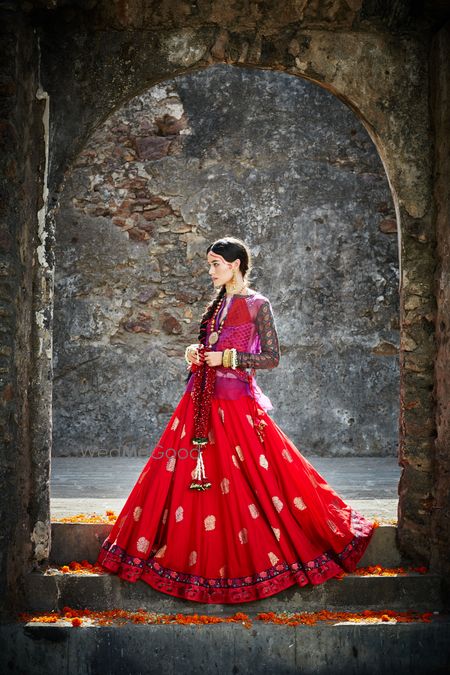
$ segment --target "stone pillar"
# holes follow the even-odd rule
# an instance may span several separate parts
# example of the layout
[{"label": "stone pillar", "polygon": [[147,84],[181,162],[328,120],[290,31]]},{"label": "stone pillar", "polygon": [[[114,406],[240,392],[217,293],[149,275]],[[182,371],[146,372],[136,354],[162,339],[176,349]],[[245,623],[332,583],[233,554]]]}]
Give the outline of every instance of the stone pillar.
[{"label": "stone pillar", "polygon": [[450,515],[449,511],[450,503],[450,72],[448,66],[450,59],[450,23],[448,22],[434,37],[432,45],[430,62],[431,82],[431,107],[435,138],[434,148],[435,154],[434,184],[435,224],[437,243],[437,264],[435,276],[435,290],[437,306],[436,325],[436,339],[437,353],[435,367],[434,391],[436,402],[436,423],[437,431],[434,456],[434,502],[432,523],[431,554],[432,568],[443,575],[450,596]]},{"label": "stone pillar", "polygon": [[435,304],[433,289],[433,273],[435,266],[435,239],[430,208],[421,218],[413,218],[405,208],[401,208],[402,237],[401,241],[402,279],[400,302],[400,323],[401,335],[400,366],[401,372],[400,393],[399,446],[399,464],[403,467],[399,483],[398,530],[398,544],[405,556],[415,561],[428,565],[430,558],[429,541],[433,500],[433,477],[432,458],[435,435],[434,404],[432,391],[435,354],[434,332]]},{"label": "stone pillar", "polygon": [[[9,616],[21,591],[23,575],[32,568],[37,546],[30,535],[34,531],[36,540],[42,541],[43,531],[49,529],[49,524],[36,525],[36,477],[43,474],[39,458],[32,457],[32,427],[30,394],[38,384],[32,356],[36,322],[33,312],[33,291],[35,271],[39,265],[37,253],[38,213],[42,208],[45,165],[45,151],[43,117],[47,103],[39,99],[39,47],[34,30],[29,26],[26,15],[14,9],[15,3],[9,3],[0,13],[0,38],[2,46],[2,59],[0,65],[0,174],[3,187],[0,208],[0,434],[3,448],[0,457],[1,484],[0,499],[0,596],[3,600],[0,619]],[[42,491],[38,500],[46,500],[45,487],[40,481]]]}]

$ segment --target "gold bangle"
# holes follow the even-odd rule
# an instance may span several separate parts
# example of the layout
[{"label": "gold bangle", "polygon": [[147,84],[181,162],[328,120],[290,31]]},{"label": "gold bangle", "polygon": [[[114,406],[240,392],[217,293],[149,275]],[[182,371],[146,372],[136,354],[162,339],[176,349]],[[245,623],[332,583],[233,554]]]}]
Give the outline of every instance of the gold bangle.
[{"label": "gold bangle", "polygon": [[222,354],[222,365],[225,367],[229,367],[230,363],[230,351],[229,349],[225,349]]},{"label": "gold bangle", "polygon": [[185,359],[188,365],[191,365],[191,362],[188,357],[188,354],[193,352],[192,345],[190,345],[186,347],[185,352]]},{"label": "gold bangle", "polygon": [[230,349],[225,349],[222,354],[222,366],[229,368],[236,369],[238,364],[237,361],[237,351],[234,347]]},{"label": "gold bangle", "polygon": [[230,357],[231,357],[230,362],[231,367],[232,369],[236,369],[238,364],[237,359],[237,350],[234,348],[233,348],[229,351],[231,352]]}]

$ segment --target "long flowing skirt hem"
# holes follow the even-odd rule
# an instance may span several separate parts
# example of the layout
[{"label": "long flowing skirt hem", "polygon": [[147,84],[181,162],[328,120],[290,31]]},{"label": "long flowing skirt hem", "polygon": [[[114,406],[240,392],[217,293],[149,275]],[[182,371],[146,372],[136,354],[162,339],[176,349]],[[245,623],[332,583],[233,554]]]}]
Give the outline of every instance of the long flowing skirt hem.
[{"label": "long flowing skirt hem", "polygon": [[344,502],[307,460],[275,422],[247,396],[234,400],[216,399],[212,401],[210,428],[205,453],[206,472],[211,488],[201,492],[189,489],[197,457],[191,454],[191,439],[194,433],[192,397],[187,391],[181,399],[149,460],[144,467],[116,522],[100,549],[97,561],[106,570],[129,582],[141,580],[163,593],[187,600],[217,604],[249,602],[274,595],[292,586],[318,585],[345,572],[353,571],[368,545],[374,530],[374,524]]},{"label": "long flowing skirt hem", "polygon": [[143,560],[130,555],[116,544],[111,544],[106,540],[100,550],[97,561],[104,569],[131,583],[141,580],[158,591],[181,599],[209,604],[235,604],[263,599],[279,593],[296,584],[300,587],[308,585],[319,585],[334,577],[340,577],[344,572],[353,572],[366,550],[374,531],[357,511],[352,511],[352,521],[360,524],[361,536],[357,536],[338,554],[331,551],[306,564],[299,561],[292,563],[280,562],[252,576],[232,578],[209,578],[181,572],[161,565],[154,556],[147,560]]}]

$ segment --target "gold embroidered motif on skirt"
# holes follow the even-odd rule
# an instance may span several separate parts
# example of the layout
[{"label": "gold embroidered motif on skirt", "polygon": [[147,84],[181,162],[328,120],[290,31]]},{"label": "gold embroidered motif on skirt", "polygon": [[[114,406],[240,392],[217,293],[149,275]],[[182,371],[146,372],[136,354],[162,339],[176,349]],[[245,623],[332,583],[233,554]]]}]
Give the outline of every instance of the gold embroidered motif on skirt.
[{"label": "gold embroidered motif on skirt", "polygon": [[160,548],[155,555],[155,557],[163,557],[165,553],[167,546],[166,544]]},{"label": "gold embroidered motif on skirt", "polygon": [[273,552],[269,552],[268,555],[269,558],[272,565],[275,565],[279,560],[279,559]]},{"label": "gold embroidered motif on skirt", "polygon": [[248,533],[246,528],[242,528],[239,532],[238,534],[239,542],[243,544],[248,543]]},{"label": "gold embroidered motif on skirt", "polygon": [[274,531],[275,536],[278,541],[280,540],[280,529],[278,528],[272,527],[273,533]]},{"label": "gold embroidered motif on skirt", "polygon": [[144,537],[141,537],[137,540],[136,547],[139,552],[146,553],[148,549],[150,543],[149,540]]},{"label": "gold embroidered motif on skirt", "polygon": [[289,462],[293,462],[293,458],[292,457],[288,450],[285,447],[282,452],[282,456]]},{"label": "gold embroidered motif on skirt", "polygon": [[142,509],[140,506],[136,506],[133,512],[133,517],[136,522],[140,520],[139,519],[142,513]]},{"label": "gold embroidered motif on skirt", "polygon": [[301,510],[305,510],[307,508],[302,498],[298,496],[293,499],[293,502],[297,509]]},{"label": "gold embroidered motif on skirt", "polygon": [[175,468],[176,460],[175,456],[169,458],[166,464],[166,470],[170,472],[173,472]]},{"label": "gold embroidered motif on skirt", "polygon": [[228,478],[224,477],[220,483],[222,494],[226,494],[229,493],[229,488],[230,482]]},{"label": "gold embroidered motif on skirt", "polygon": [[175,516],[176,522],[179,522],[183,520],[184,514],[184,510],[182,506],[181,505],[176,509]]},{"label": "gold embroidered motif on skirt", "polygon": [[216,519],[214,515],[208,515],[204,520],[204,526],[206,531],[215,529],[215,523]]},{"label": "gold embroidered motif on skirt", "polygon": [[337,534],[339,531],[338,527],[337,527],[333,521],[329,520],[327,520],[327,523],[329,527],[333,532]]},{"label": "gold embroidered motif on skirt", "polygon": [[255,504],[249,504],[249,509],[252,517],[255,518],[259,517],[259,512]]},{"label": "gold embroidered motif on skirt", "polygon": [[272,501],[277,511],[280,512],[284,506],[283,503],[278,496],[272,496]]},{"label": "gold embroidered motif on skirt", "polygon": [[264,454],[261,454],[259,458],[259,462],[261,466],[267,470],[269,465],[267,459]]}]

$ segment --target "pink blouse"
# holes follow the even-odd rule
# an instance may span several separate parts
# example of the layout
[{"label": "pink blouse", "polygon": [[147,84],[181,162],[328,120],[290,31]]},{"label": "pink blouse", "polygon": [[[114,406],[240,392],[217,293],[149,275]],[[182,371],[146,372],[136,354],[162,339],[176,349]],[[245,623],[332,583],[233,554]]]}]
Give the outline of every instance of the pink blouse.
[{"label": "pink blouse", "polygon": [[[218,341],[209,348],[215,351],[222,351],[227,348],[236,348],[237,354],[238,368],[234,369],[217,366],[213,398],[235,399],[245,396],[252,396],[252,392],[245,372],[249,369],[256,401],[265,411],[273,409],[271,401],[261,390],[255,381],[254,369],[261,368],[273,368],[277,366],[280,358],[278,337],[274,318],[270,301],[260,293],[252,291],[247,295],[233,295],[228,305],[228,311]],[[194,379],[191,375],[186,387],[186,392],[192,389]],[[223,310],[216,317],[215,328],[218,329]],[[208,323],[206,337],[207,345],[210,332],[210,324]]]}]

